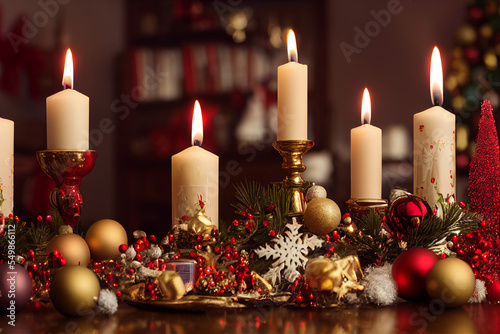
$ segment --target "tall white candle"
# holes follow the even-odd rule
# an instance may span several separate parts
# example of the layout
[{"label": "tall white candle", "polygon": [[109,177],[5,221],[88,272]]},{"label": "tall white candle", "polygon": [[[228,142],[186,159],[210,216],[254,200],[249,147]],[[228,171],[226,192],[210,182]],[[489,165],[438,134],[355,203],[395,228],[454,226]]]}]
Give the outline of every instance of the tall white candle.
[{"label": "tall white candle", "polygon": [[0,186],[1,196],[4,200],[0,199],[1,204],[0,211],[3,215],[5,217],[13,213],[13,192],[14,148],[14,122],[6,119],[0,118]]},{"label": "tall white candle", "polygon": [[47,150],[89,150],[89,98],[73,89],[73,63],[71,51],[68,49],[66,57],[63,79],[63,84],[64,90],[46,98],[47,120]]},{"label": "tall white candle", "polygon": [[456,162],[455,137],[455,115],[447,111],[441,107],[443,98],[443,78],[441,60],[438,48],[435,47],[432,54],[430,76],[430,84],[431,96],[434,106],[424,111],[414,115],[413,129],[414,137],[414,193],[424,198],[434,208],[441,195],[444,201],[455,201]]},{"label": "tall white candle", "polygon": [[369,92],[365,87],[362,102],[361,121],[362,125],[351,130],[351,198],[356,199],[382,199],[382,133],[381,129],[370,124],[371,120],[371,104]]},{"label": "tall white candle", "polygon": [[179,219],[187,214],[195,208],[201,199],[204,203],[205,215],[210,219],[212,223],[218,227],[219,193],[219,156],[205,150],[200,147],[203,140],[203,127],[201,109],[197,100],[193,111],[192,142],[192,146],[172,156],[172,225],[177,224]]},{"label": "tall white candle", "polygon": [[277,94],[278,116],[278,125],[277,140],[307,140],[307,94],[308,90],[307,73],[307,65],[298,64],[298,55],[294,33],[291,29],[288,34],[288,54],[289,62],[278,67],[278,90]]}]

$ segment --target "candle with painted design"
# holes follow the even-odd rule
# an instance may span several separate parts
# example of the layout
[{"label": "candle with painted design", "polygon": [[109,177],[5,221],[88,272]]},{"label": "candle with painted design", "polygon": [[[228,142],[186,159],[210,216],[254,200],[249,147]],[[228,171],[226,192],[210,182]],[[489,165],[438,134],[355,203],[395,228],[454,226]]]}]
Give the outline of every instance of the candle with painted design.
[{"label": "candle with painted design", "polygon": [[430,88],[431,98],[434,106],[424,111],[414,115],[413,129],[414,135],[414,194],[423,197],[433,208],[441,197],[447,201],[455,201],[455,182],[456,164],[455,141],[455,115],[447,111],[441,107],[443,100],[443,78],[440,51],[435,47],[432,53],[430,75]]},{"label": "candle with painted design", "polygon": [[216,155],[201,148],[203,137],[203,125],[201,109],[198,101],[196,101],[193,109],[192,132],[192,146],[179,153],[172,156],[172,225],[177,224],[180,218],[189,214],[189,210],[196,208],[201,196],[202,201],[204,202],[205,216],[209,218],[213,224],[218,227],[219,185],[219,157]]},{"label": "candle with painted design", "polygon": [[73,89],[73,60],[71,50],[68,49],[66,55],[63,78],[62,82],[64,90],[46,98],[47,136],[47,150],[89,150],[89,98]]},{"label": "candle with painted design", "polygon": [[0,211],[3,215],[5,217],[13,213],[13,191],[14,147],[14,122],[6,119],[0,118],[0,196]]},{"label": "candle with painted design", "polygon": [[369,92],[365,87],[362,100],[361,121],[362,125],[351,130],[351,198],[356,199],[382,199],[382,132],[380,128],[371,125],[371,102]]},{"label": "candle with painted design", "polygon": [[290,29],[287,40],[289,62],[278,67],[278,84],[277,95],[278,119],[277,140],[307,140],[307,83],[307,65],[298,63],[298,55],[294,31]]}]

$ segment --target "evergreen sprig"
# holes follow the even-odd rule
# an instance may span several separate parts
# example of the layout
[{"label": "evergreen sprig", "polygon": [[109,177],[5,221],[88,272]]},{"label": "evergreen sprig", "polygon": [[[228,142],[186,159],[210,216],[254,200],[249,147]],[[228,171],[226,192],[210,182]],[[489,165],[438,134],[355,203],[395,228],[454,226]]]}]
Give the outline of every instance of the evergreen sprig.
[{"label": "evergreen sprig", "polygon": [[462,233],[467,233],[478,228],[478,224],[482,220],[482,216],[476,213],[464,211],[457,203],[453,203],[444,207],[443,218],[432,215],[424,219],[418,228],[409,228],[406,236],[406,240],[408,244],[408,248],[415,247],[425,247],[433,250],[441,244],[449,237],[453,235],[458,235]]},{"label": "evergreen sprig", "polygon": [[9,218],[5,220],[5,230],[4,234],[0,236],[0,249],[1,259],[5,260],[4,256],[8,256],[9,236],[8,231],[13,230],[15,239],[15,254],[24,256],[29,250],[33,250],[36,255],[40,255],[46,247],[48,243],[58,232],[59,226],[62,225],[62,220],[58,219],[57,217],[49,223],[31,223],[29,224],[25,222],[16,220],[15,218]]}]

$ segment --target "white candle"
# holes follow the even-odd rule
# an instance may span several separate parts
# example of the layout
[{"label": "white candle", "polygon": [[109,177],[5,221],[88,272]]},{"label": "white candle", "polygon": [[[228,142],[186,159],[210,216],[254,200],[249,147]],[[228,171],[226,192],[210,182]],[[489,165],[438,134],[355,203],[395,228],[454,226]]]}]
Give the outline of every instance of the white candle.
[{"label": "white candle", "polygon": [[381,129],[370,124],[371,120],[371,104],[369,92],[366,87],[363,94],[362,104],[361,121],[362,125],[351,130],[351,198],[356,199],[382,199],[382,133]]},{"label": "white candle", "polygon": [[278,116],[277,140],[307,140],[307,94],[308,90],[307,85],[307,65],[298,64],[298,55],[294,33],[291,29],[288,34],[288,54],[289,62],[278,67],[278,90],[277,94]]},{"label": "white candle", "polygon": [[6,119],[0,118],[0,188],[2,200],[0,199],[1,204],[0,211],[4,217],[6,217],[13,213],[13,192],[14,148],[14,122]]},{"label": "white candle", "polygon": [[455,115],[442,108],[443,86],[443,77],[439,50],[435,47],[432,54],[430,80],[431,97],[435,106],[414,115],[413,131],[414,135],[414,194],[423,197],[434,208],[441,196],[446,200],[455,201],[455,178],[456,169],[455,136]]},{"label": "white candle", "polygon": [[192,146],[179,153],[172,156],[172,225],[177,224],[179,219],[193,211],[197,206],[201,197],[202,201],[204,202],[205,216],[209,218],[213,224],[218,227],[219,191],[219,156],[205,150],[200,147],[203,140],[203,128],[200,104],[196,100],[193,112],[192,141]]},{"label": "white candle", "polygon": [[68,48],[66,58],[63,79],[63,84],[64,90],[46,98],[47,118],[47,150],[89,150],[89,98],[73,89],[73,64],[71,52]]}]

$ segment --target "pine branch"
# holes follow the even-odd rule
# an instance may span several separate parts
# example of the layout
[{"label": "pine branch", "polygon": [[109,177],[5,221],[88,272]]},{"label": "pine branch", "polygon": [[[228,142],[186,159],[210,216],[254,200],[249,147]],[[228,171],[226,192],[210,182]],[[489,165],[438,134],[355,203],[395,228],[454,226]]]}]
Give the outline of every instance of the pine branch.
[{"label": "pine branch", "polygon": [[470,212],[465,212],[458,204],[454,203],[445,208],[444,219],[432,215],[423,220],[418,228],[409,228],[406,235],[408,244],[408,248],[415,247],[433,248],[437,245],[443,242],[449,237],[455,234],[467,233],[478,228],[478,224],[482,220],[482,216],[476,213]]}]

